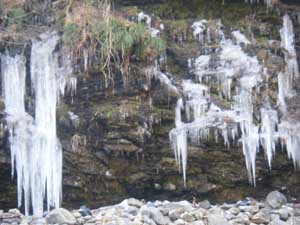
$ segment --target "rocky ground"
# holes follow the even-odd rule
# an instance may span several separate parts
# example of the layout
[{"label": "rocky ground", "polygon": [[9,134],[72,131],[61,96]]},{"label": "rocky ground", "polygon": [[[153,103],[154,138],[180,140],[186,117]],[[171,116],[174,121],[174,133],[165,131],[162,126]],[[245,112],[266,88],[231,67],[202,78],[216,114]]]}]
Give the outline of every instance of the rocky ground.
[{"label": "rocky ground", "polygon": [[174,202],[164,201],[146,202],[131,198],[125,200],[119,204],[111,206],[91,210],[84,205],[78,210],[69,211],[63,208],[51,210],[44,218],[37,218],[25,216],[17,209],[12,209],[7,212],[0,211],[0,221],[1,225],[18,224],[26,225],[33,224],[56,224],[113,225],[176,225],[227,225],[231,224],[238,225],[253,225],[257,224],[286,225],[300,225],[300,204],[292,203],[288,203],[286,197],[281,193],[277,191],[273,191],[267,195],[265,201],[256,201],[255,199],[249,198],[231,204],[225,203],[221,205],[212,205],[209,201],[195,202],[191,203],[187,201]]}]

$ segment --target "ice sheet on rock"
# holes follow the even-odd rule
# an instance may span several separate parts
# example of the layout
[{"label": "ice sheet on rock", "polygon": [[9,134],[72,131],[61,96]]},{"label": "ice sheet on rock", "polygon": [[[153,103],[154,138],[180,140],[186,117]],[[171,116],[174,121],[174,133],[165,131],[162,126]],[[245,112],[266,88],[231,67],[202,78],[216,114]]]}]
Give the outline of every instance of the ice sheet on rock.
[{"label": "ice sheet on rock", "polygon": [[297,56],[295,46],[295,36],[294,32],[293,23],[287,13],[283,17],[283,26],[280,30],[281,42],[281,47],[285,49],[284,55],[286,64],[284,73],[279,73],[278,78],[278,89],[279,87],[278,96],[278,103],[280,104],[282,111],[286,111],[286,105],[285,98],[291,98],[294,94],[293,87],[293,83],[299,76],[299,69],[297,60]]},{"label": "ice sheet on rock", "polygon": [[[247,55],[238,44],[234,44],[231,40],[219,39],[218,57],[210,55],[202,55],[197,58],[193,65],[193,71],[197,78],[198,84],[191,81],[182,81],[184,100],[181,100],[181,110],[177,111],[176,115],[181,112],[184,107],[188,123],[177,120],[176,127],[170,131],[170,138],[179,163],[183,165],[182,170],[184,177],[184,181],[186,184],[186,158],[177,157],[182,155],[187,156],[187,140],[182,140],[188,136],[190,140],[197,142],[206,141],[212,136],[217,143],[219,136],[223,138],[225,147],[237,142],[239,138],[242,145],[249,177],[249,181],[255,183],[255,165],[256,155],[260,146],[260,130],[259,126],[255,125],[253,118],[253,100],[252,91],[262,80],[263,67],[259,63],[256,57]],[[220,108],[213,103],[210,97],[210,85],[217,81],[220,90],[227,99],[233,99],[232,109],[226,110]],[[192,27],[197,35],[204,29],[207,22],[202,21],[194,23]],[[236,79],[237,85],[234,97],[231,92],[233,79]],[[234,33],[238,40],[237,43],[248,42],[241,37],[241,33]],[[210,60],[214,60],[217,67],[210,67]]]},{"label": "ice sheet on rock", "polygon": [[237,31],[233,31],[232,34],[237,44],[241,44],[242,43],[247,45],[252,43],[247,39],[245,35],[243,34],[238,30]]},{"label": "ice sheet on rock", "polygon": [[287,13],[283,17],[283,26],[280,31],[281,39],[281,46],[287,51],[284,53],[285,57],[285,62],[286,64],[284,73],[279,73],[278,78],[278,102],[281,107],[281,110],[283,114],[281,121],[278,126],[278,131],[280,140],[282,144],[286,146],[286,148],[289,158],[292,159],[295,167],[299,169],[300,163],[300,154],[299,150],[300,138],[299,132],[300,126],[299,122],[289,117],[286,104],[286,99],[290,98],[294,96],[296,92],[294,89],[293,82],[299,78],[299,71],[295,46],[295,36],[294,31],[293,24]]},{"label": "ice sheet on rock", "polygon": [[69,54],[63,54],[62,59],[59,66],[57,67],[56,76],[56,77],[58,88],[57,90],[58,100],[60,95],[64,95],[66,91],[72,94],[73,95],[75,94],[77,85],[77,79],[73,74],[73,70],[71,60],[71,55]]},{"label": "ice sheet on rock", "polygon": [[195,73],[199,82],[202,82],[202,80],[207,71],[208,71],[209,67],[210,55],[201,55],[196,59],[194,63]]},{"label": "ice sheet on rock", "polygon": [[4,98],[5,104],[5,111],[8,115],[17,116],[17,115],[21,117],[26,114],[25,109],[25,104],[24,100],[25,94],[25,79],[26,75],[25,71],[25,59],[23,56],[17,55],[14,57],[10,57],[7,53],[1,56],[1,67],[3,87],[2,93]]},{"label": "ice sheet on rock", "polygon": [[[237,141],[241,144],[245,158],[249,181],[256,185],[256,155],[261,147],[264,151],[270,170],[272,160],[275,154],[276,146],[279,141],[286,147],[289,156],[293,161],[296,167],[300,167],[300,153],[297,149],[300,143],[300,136],[297,131],[300,127],[300,123],[291,120],[286,111],[286,99],[294,96],[293,83],[299,76],[296,51],[294,41],[295,37],[292,22],[288,15],[283,16],[283,26],[280,31],[282,42],[281,46],[286,50],[284,54],[286,63],[285,71],[278,74],[278,102],[282,109],[283,117],[280,121],[276,110],[271,108],[268,102],[262,105],[258,121],[254,117],[254,106],[257,105],[255,94],[259,85],[263,80],[266,70],[259,62],[256,56],[250,56],[245,53],[239,44],[251,44],[248,39],[238,31],[231,32],[235,42],[229,39],[221,38],[218,43],[219,47],[216,51],[209,54],[201,55],[194,60],[189,60],[189,67],[194,74],[198,83],[187,81],[182,82],[183,91],[182,98],[178,103],[176,110],[176,127],[170,131],[170,138],[177,161],[181,166],[185,184],[186,184],[187,146],[187,140],[197,143],[213,138],[217,142],[220,135],[223,139],[225,146],[229,146]],[[210,87],[217,88],[222,96],[233,101],[231,110],[224,110],[215,105],[210,97]],[[209,21],[202,20],[193,24],[194,36],[202,44],[206,44]],[[181,116],[183,112],[186,116],[187,121],[183,121]],[[235,90],[231,90],[233,81],[235,79]],[[220,22],[219,32],[222,32]],[[272,1],[265,1],[268,5]],[[210,65],[212,61],[214,66]]]},{"label": "ice sheet on rock", "polygon": [[209,33],[209,30],[207,30],[208,26],[207,28],[207,22],[209,21],[205,20],[201,20],[201,21],[194,22],[192,25],[193,33],[194,38],[198,40],[201,44],[203,44],[205,40],[205,33],[208,31]]},{"label": "ice sheet on rock", "polygon": [[145,23],[150,29],[151,25],[151,17],[143,12],[140,12],[138,15],[138,22],[145,22]]},{"label": "ice sheet on rock", "polygon": [[262,2],[268,6],[269,7],[273,5],[273,0],[262,0],[264,1],[256,0],[245,0],[245,4],[246,3],[254,4]]},{"label": "ice sheet on rock", "polygon": [[300,127],[300,122],[292,119],[286,119],[280,123],[279,126],[279,130],[281,138],[281,140],[286,146],[288,157],[293,160],[293,165],[294,163],[295,168],[299,169],[300,167],[300,153],[299,149],[300,143],[300,132],[299,134]]},{"label": "ice sheet on rock", "polygon": [[191,116],[193,112],[193,119],[195,119],[199,118],[204,114],[205,114],[208,109],[208,104],[209,104],[208,100],[210,96],[209,94],[209,90],[207,86],[200,84],[192,83],[192,81],[190,80],[184,80],[182,84],[184,93],[186,97],[185,108],[186,113],[187,115],[187,119],[190,121],[192,117]]},{"label": "ice sheet on rock", "polygon": [[[171,80],[168,77],[165,73],[161,72],[158,65],[156,64],[157,65],[152,65],[147,67],[143,69],[143,71],[147,78],[149,87],[151,85],[151,81],[153,78],[160,81],[161,84],[171,93],[176,94],[174,95],[179,95],[179,92],[176,86],[172,84]],[[171,76],[171,74],[168,75]]]}]

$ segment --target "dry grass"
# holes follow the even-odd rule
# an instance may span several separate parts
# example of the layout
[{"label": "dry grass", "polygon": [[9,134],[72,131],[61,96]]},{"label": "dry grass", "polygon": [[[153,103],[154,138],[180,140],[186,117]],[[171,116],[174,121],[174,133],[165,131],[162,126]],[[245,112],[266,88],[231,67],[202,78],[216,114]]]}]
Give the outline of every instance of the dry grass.
[{"label": "dry grass", "polygon": [[[111,4],[110,0],[99,0],[93,5],[87,1],[79,1],[69,0],[69,4],[66,8],[66,15],[65,24],[75,24],[79,28],[80,32],[79,42],[73,48],[73,58],[78,58],[82,55],[84,51],[88,51],[89,55],[95,55],[96,51],[100,49],[101,61],[102,67],[101,69],[105,77],[105,83],[108,84],[110,79],[112,82],[111,70],[109,69],[111,65],[111,60],[114,56],[112,39],[112,30],[110,25],[112,16]],[[91,26],[94,21],[101,21],[104,27],[105,32],[103,34],[104,39],[100,42],[91,31]],[[102,43],[106,43],[99,47]]]}]

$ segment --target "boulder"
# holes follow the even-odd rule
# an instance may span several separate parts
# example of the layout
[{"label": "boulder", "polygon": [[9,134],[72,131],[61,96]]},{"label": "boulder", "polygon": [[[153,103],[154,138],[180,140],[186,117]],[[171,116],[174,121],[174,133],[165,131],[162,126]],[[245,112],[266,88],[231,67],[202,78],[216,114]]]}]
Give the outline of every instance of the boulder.
[{"label": "boulder", "polygon": [[161,225],[166,225],[171,223],[169,218],[164,216],[159,209],[152,207],[144,207],[144,205],[141,209],[141,214],[144,216],[146,216],[155,222],[156,224]]},{"label": "boulder", "polygon": [[278,191],[274,191],[270,193],[269,193],[266,199],[266,201],[267,205],[274,209],[277,209],[281,207],[282,205],[287,204],[287,200],[285,196],[281,193]]},{"label": "boulder", "polygon": [[289,219],[287,222],[289,225],[300,225],[300,217],[296,217],[294,216],[290,218]]},{"label": "boulder", "polygon": [[274,220],[269,224],[272,225],[287,225],[289,224],[281,220]]},{"label": "boulder", "polygon": [[211,206],[210,202],[207,200],[203,200],[205,201],[201,201],[199,204],[199,207],[205,209],[209,209]]},{"label": "boulder", "polygon": [[269,224],[271,220],[270,213],[270,211],[268,209],[264,208],[254,215],[253,216],[251,219],[252,222],[258,224]]},{"label": "boulder", "polygon": [[46,219],[47,223],[52,224],[72,224],[72,225],[77,223],[76,219],[72,213],[67,210],[63,208],[57,208],[48,213],[48,214],[46,217]]},{"label": "boulder", "polygon": [[208,225],[229,225],[229,222],[226,220],[224,216],[215,214],[210,214],[207,219],[208,219]]},{"label": "boulder", "polygon": [[145,204],[143,202],[139,200],[134,198],[130,198],[129,200],[128,198],[128,204],[129,206],[133,206],[139,208]]}]

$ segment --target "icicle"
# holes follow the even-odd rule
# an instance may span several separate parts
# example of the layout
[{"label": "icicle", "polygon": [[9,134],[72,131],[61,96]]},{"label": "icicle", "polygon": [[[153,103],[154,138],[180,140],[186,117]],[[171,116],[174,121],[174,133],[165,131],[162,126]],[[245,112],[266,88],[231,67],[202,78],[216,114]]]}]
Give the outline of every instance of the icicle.
[{"label": "icicle", "polygon": [[279,73],[278,78],[278,102],[281,108],[283,114],[283,118],[279,125],[279,135],[281,139],[281,143],[286,145],[287,152],[290,159],[292,159],[295,167],[299,169],[300,163],[300,154],[298,150],[298,147],[300,143],[300,139],[299,130],[300,126],[298,121],[295,121],[289,117],[286,104],[286,99],[294,96],[295,92],[293,89],[293,82],[299,78],[299,71],[296,52],[295,45],[295,36],[294,31],[293,24],[289,16],[286,13],[283,17],[283,26],[280,31],[281,39],[281,46],[286,50],[285,55],[285,59],[286,65],[284,73]]},{"label": "icicle", "polygon": [[[218,55],[202,55],[197,58],[191,67],[199,84],[188,81],[182,81],[183,92],[183,96],[176,108],[176,128],[170,131],[170,139],[172,143],[178,163],[181,164],[184,177],[184,181],[186,184],[186,177],[187,135],[195,143],[200,143],[209,139],[212,133],[216,142],[220,133],[223,138],[224,145],[229,147],[231,143],[235,143],[239,137],[245,158],[249,181],[256,186],[256,156],[260,148],[264,150],[270,169],[276,148],[276,144],[279,140],[281,144],[285,144],[289,156],[293,161],[296,168],[300,167],[300,152],[297,150],[300,143],[300,134],[299,136],[300,123],[289,118],[286,108],[286,99],[294,96],[293,83],[299,76],[296,52],[294,42],[294,36],[293,25],[288,15],[283,16],[283,27],[280,31],[282,42],[282,47],[286,50],[285,55],[286,67],[284,72],[278,74],[278,103],[281,107],[284,116],[279,124],[278,112],[271,108],[269,103],[263,105],[261,112],[261,122],[258,126],[254,120],[254,111],[255,99],[253,95],[255,88],[263,81],[262,77],[266,74],[266,69],[259,64],[257,57],[247,55],[243,50],[239,44],[250,44],[250,41],[238,31],[234,31],[232,34],[236,41],[235,45],[232,40],[226,39],[221,29],[222,26],[220,22],[217,25],[220,35]],[[219,91],[228,99],[233,99],[232,109],[228,110],[221,109],[213,103],[209,93],[213,82],[218,82]],[[200,21],[193,24],[195,38],[202,39],[207,29],[207,21]],[[188,122],[184,123],[181,119],[181,112],[184,108]],[[236,79],[236,85],[235,96],[231,93],[233,79]],[[216,60],[215,64],[217,67],[210,66],[211,60]]]},{"label": "icicle", "polygon": [[284,53],[285,59],[286,64],[284,73],[279,73],[278,78],[278,103],[280,106],[282,111],[286,113],[286,105],[285,98],[291,98],[294,94],[293,87],[293,83],[295,79],[299,77],[299,71],[296,52],[295,47],[294,40],[295,38],[293,25],[291,20],[286,13],[283,17],[283,26],[280,31],[281,39],[281,46],[288,51]]},{"label": "icicle", "polygon": [[11,57],[7,53],[1,56],[1,61],[2,93],[4,97],[5,105],[6,119],[10,136],[9,138],[11,154],[12,172],[13,177],[15,169],[17,172],[18,207],[20,207],[22,203],[23,192],[24,190],[25,212],[27,216],[29,213],[30,190],[32,186],[31,179],[31,166],[32,152],[28,151],[28,148],[31,143],[32,121],[32,117],[25,112],[25,104],[24,100],[26,87],[25,86],[25,78],[26,74],[25,63],[25,58],[18,55]]},{"label": "icicle", "polygon": [[278,118],[277,111],[270,109],[261,108],[261,118],[262,122],[260,138],[265,151],[265,153],[267,157],[269,167],[271,170],[271,164],[275,151],[276,143],[277,141],[275,137],[276,127],[278,124],[279,119]]},{"label": "icicle", "polygon": [[247,45],[252,43],[244,36],[246,35],[244,35],[239,31],[233,31],[232,34],[235,39],[235,40],[237,44],[241,44],[242,43]]},{"label": "icicle", "polygon": [[[271,7],[273,5],[273,1],[275,0],[264,0],[263,3],[267,5],[269,7]],[[258,0],[245,0],[245,3],[255,4],[256,3],[260,3],[260,1]]]},{"label": "icicle", "polygon": [[[171,141],[178,140],[183,144],[182,137],[186,137],[188,133],[193,141],[208,141],[210,134],[210,130],[214,132],[215,141],[218,141],[218,130],[222,134],[225,146],[230,146],[230,140],[235,141],[238,136],[238,125],[242,130],[242,135],[241,140],[243,144],[243,150],[246,160],[246,164],[250,182],[255,185],[255,163],[256,155],[260,145],[260,140],[259,127],[254,124],[253,119],[253,113],[252,90],[258,83],[262,81],[261,74],[263,70],[256,57],[251,57],[246,54],[239,45],[233,44],[231,40],[225,40],[224,35],[220,35],[220,46],[218,68],[210,68],[209,63],[211,59],[211,55],[202,55],[197,58],[193,66],[195,75],[197,76],[197,80],[202,83],[205,82],[209,84],[214,80],[213,77],[217,78],[222,92],[228,100],[232,98],[231,87],[233,78],[237,78],[239,88],[235,97],[234,95],[234,106],[232,110],[222,110],[210,101],[209,88],[202,84],[197,84],[190,81],[183,81],[182,85],[185,99],[185,110],[189,123],[184,123],[179,126],[176,123],[176,128],[170,131]],[[194,35],[201,35],[206,26],[207,22],[200,21],[193,24]],[[243,43],[248,44],[250,43],[239,31],[232,34],[236,37],[238,43]],[[173,144],[179,156],[178,149],[184,149],[186,152],[186,148],[178,147]],[[219,22],[219,30],[221,34],[221,24]],[[186,139],[184,146],[188,143]],[[184,135],[181,133],[184,129]]]},{"label": "icicle", "polygon": [[204,35],[207,28],[207,21],[205,20],[200,20],[202,21],[195,22],[192,24],[193,34],[194,38],[198,40],[200,42],[198,43],[204,44],[205,39]]},{"label": "icicle", "polygon": [[[70,72],[70,66],[63,63],[59,68],[58,60],[58,56],[54,51],[60,37],[55,33],[48,33],[41,35],[40,40],[33,40],[31,54],[31,85],[35,94],[35,120],[25,112],[25,104],[24,100],[25,92],[25,58],[20,56],[10,57],[7,55],[1,55],[1,67],[3,83],[3,93],[5,101],[5,110],[7,114],[6,119],[9,127],[10,135],[10,144],[12,159],[12,173],[15,168],[17,172],[18,194],[18,205],[21,206],[23,194],[24,192],[25,214],[28,216],[31,202],[34,215],[39,217],[43,216],[44,208],[44,198],[47,198],[47,207],[48,211],[52,207],[58,208],[60,204],[61,196],[62,164],[62,152],[61,147],[56,135],[56,107],[60,93],[64,91],[65,86],[68,82],[67,78]],[[77,83],[72,79],[72,85]]]},{"label": "icicle", "polygon": [[208,55],[202,55],[198,57],[195,61],[194,65],[195,69],[195,73],[197,77],[199,82],[202,82],[202,80],[204,76],[206,71],[208,70],[209,66],[210,56]]},{"label": "icicle", "polygon": [[249,121],[244,121],[240,124],[242,132],[242,139],[241,137],[243,149],[243,153],[245,157],[246,165],[248,173],[249,182],[256,186],[256,156],[259,149],[259,138],[258,127],[253,124],[248,122]]},{"label": "icicle", "polygon": [[[143,71],[147,79],[149,88],[151,85],[151,81],[153,78],[159,80],[162,85],[171,93],[178,96],[179,94],[179,92],[176,86],[172,84],[171,80],[170,80],[166,74],[161,72],[159,68],[158,64],[154,65],[152,65],[147,67],[143,69]],[[167,74],[170,76],[171,76],[171,74]]]},{"label": "icicle", "polygon": [[83,49],[83,53],[84,65],[84,72],[87,72],[88,71],[88,67],[89,57],[88,50],[87,49]]}]

